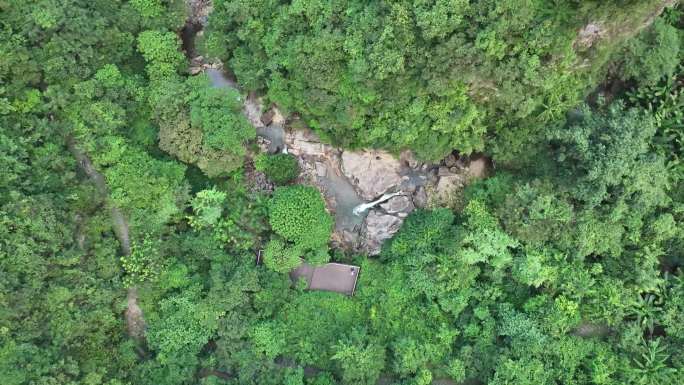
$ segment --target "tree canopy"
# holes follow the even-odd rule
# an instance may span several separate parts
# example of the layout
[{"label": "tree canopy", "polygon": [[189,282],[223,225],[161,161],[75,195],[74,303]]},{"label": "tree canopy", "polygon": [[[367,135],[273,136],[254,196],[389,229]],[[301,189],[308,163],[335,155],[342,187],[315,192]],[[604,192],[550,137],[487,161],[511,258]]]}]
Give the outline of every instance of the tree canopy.
[{"label": "tree canopy", "polygon": [[[272,1],[214,0],[211,12],[204,1],[158,0],[0,0],[0,274],[0,384],[12,385],[183,385],[488,384],[664,385],[684,383],[684,107],[682,51],[683,9],[673,1],[419,0]],[[396,153],[410,148],[421,161],[437,161],[448,154],[482,152],[495,165],[486,178],[468,180],[449,208],[431,204],[413,211],[375,257],[341,247],[329,201],[310,182],[319,175],[297,154],[262,154],[255,140],[258,123],[245,118],[243,104],[249,92],[267,108],[275,103],[285,117],[287,131],[309,126],[335,147],[325,154],[334,158],[346,149],[383,148]],[[311,290],[288,276],[303,260],[314,266],[333,261],[359,266],[354,296]],[[237,77],[237,87],[214,87],[203,68],[221,63]],[[188,32],[204,28],[195,38],[201,58],[190,58]]]}]

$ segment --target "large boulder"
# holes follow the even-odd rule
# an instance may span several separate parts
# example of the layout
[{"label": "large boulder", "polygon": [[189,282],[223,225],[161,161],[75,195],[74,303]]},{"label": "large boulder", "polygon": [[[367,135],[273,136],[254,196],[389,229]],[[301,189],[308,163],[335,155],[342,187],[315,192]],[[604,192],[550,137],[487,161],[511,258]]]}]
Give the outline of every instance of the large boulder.
[{"label": "large boulder", "polygon": [[403,222],[402,219],[392,215],[382,213],[373,209],[368,215],[361,233],[361,237],[363,244],[362,249],[370,255],[376,255],[380,253],[382,245],[384,241],[391,238],[400,228]]},{"label": "large boulder", "polygon": [[394,214],[400,216],[405,216],[409,213],[414,210],[414,206],[411,200],[408,196],[403,195],[399,195],[391,198],[379,206],[383,209],[389,214]]},{"label": "large boulder", "polygon": [[312,132],[309,130],[292,130],[287,132],[285,140],[288,148],[288,152],[296,156],[324,157],[328,152],[332,151],[332,146],[322,143],[318,137]]},{"label": "large boulder", "polygon": [[440,177],[438,182],[434,188],[433,193],[429,200],[432,203],[439,205],[449,205],[457,192],[463,189],[466,181],[462,175],[458,174],[452,174]]},{"label": "large boulder", "polygon": [[401,163],[389,153],[382,151],[374,151],[358,152],[346,151],[342,153],[342,170],[345,175],[357,189],[363,199],[368,200],[372,200],[387,192],[391,188],[400,185],[402,180],[400,175]]},{"label": "large boulder", "polygon": [[467,173],[469,177],[481,179],[486,177],[490,168],[490,160],[484,156],[480,156],[471,160],[467,169]]}]

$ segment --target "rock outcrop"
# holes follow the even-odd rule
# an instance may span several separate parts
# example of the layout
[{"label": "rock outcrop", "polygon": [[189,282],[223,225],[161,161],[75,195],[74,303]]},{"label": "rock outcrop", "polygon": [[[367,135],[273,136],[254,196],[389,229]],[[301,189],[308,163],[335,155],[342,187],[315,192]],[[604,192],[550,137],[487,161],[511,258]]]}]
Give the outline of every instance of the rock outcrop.
[{"label": "rock outcrop", "polygon": [[415,207],[410,197],[404,195],[400,195],[391,198],[380,206],[386,213],[399,216],[400,217],[405,217],[409,213],[415,209]]},{"label": "rock outcrop", "polygon": [[289,153],[298,156],[329,158],[331,154],[335,152],[332,146],[322,143],[318,137],[312,132],[308,130],[295,130],[286,132],[286,141]]},{"label": "rock outcrop", "polygon": [[[336,224],[333,240],[337,246],[374,256],[380,252],[383,242],[392,237],[400,228],[404,220],[416,207],[420,208],[448,204],[470,179],[484,177],[489,167],[488,159],[481,157],[470,158],[452,154],[436,165],[418,162],[410,151],[404,151],[398,159],[388,152],[376,150],[360,151],[343,151],[321,141],[316,134],[309,130],[287,130],[284,134],[287,151],[298,157],[302,171],[299,182],[315,185],[325,198],[328,209],[335,214]],[[381,202],[368,211],[365,217],[355,216],[352,212],[354,207],[379,199],[386,193],[401,193]],[[274,120],[274,113],[268,111],[261,117],[262,124]]]},{"label": "rock outcrop", "polygon": [[384,241],[391,238],[400,228],[404,220],[396,216],[382,213],[376,210],[371,210],[366,219],[361,232],[361,240],[363,243],[363,251],[367,252],[370,255],[376,255],[380,253]]},{"label": "rock outcrop", "polygon": [[371,151],[358,152],[346,151],[342,152],[342,170],[344,174],[354,185],[362,197],[366,200],[372,200],[377,198],[391,189],[400,185],[402,181],[400,173],[402,169],[401,163],[389,153],[382,151],[371,150]]}]

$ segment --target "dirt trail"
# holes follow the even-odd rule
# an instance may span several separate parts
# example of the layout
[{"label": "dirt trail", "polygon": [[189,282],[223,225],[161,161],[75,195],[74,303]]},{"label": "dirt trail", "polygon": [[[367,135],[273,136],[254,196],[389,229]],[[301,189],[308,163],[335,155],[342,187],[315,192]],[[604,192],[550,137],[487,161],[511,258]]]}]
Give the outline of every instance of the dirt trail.
[{"label": "dirt trail", "polygon": [[[112,204],[108,199],[108,191],[104,176],[98,171],[97,171],[88,155],[78,148],[73,138],[68,138],[68,144],[69,150],[78,162],[79,166],[90,180],[94,183],[99,194],[106,200],[109,207],[114,232],[120,244],[122,256],[129,256],[131,252],[128,222],[120,209]],[[138,296],[136,287],[129,287],[127,295],[127,307],[125,314],[127,329],[130,337],[140,340],[144,337],[145,323],[142,310],[137,303]]]},{"label": "dirt trail", "polygon": [[137,288],[132,287],[128,289],[127,298],[127,307],[125,313],[127,328],[129,336],[138,340],[144,338],[145,324],[142,310],[138,304],[138,297]]}]

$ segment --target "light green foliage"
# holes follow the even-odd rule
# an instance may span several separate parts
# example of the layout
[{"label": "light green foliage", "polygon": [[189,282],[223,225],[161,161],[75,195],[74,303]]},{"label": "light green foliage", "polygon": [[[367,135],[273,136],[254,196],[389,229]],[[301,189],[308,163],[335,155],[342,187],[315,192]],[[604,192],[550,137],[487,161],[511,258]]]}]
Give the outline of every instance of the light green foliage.
[{"label": "light green foliage", "polygon": [[191,86],[190,119],[192,125],[201,129],[203,133],[203,144],[213,149],[224,152],[235,152],[236,157],[244,156],[244,142],[255,137],[255,130],[241,114],[242,99],[236,90],[228,88],[217,88],[209,87],[205,77],[201,76],[189,80]]},{"label": "light green foliage", "polygon": [[0,190],[0,300],[5,310],[0,315],[0,377],[6,384],[47,383],[60,379],[61,383],[107,382],[126,377],[125,369],[135,362],[134,354],[128,354],[130,346],[121,332],[123,326],[119,312],[112,304],[123,300],[124,287],[116,253],[117,246],[108,235],[112,229],[107,214],[101,214],[99,207],[104,203],[93,195],[89,186],[81,184],[73,171],[75,163],[61,139],[43,119],[33,114],[0,115],[0,147],[0,168],[4,171]]},{"label": "light green foliage", "polygon": [[209,338],[217,328],[221,312],[214,309],[212,305],[204,302],[190,291],[182,296],[171,297],[162,301],[159,306],[158,320],[151,316],[149,328],[146,334],[148,344],[158,352],[157,359],[162,365],[176,364],[185,365],[190,365],[201,348],[208,342]]},{"label": "light green foliage", "polygon": [[466,376],[466,372],[464,364],[460,359],[453,359],[449,364],[448,369],[448,373],[452,380],[457,382],[461,382],[465,380]]},{"label": "light green foliage", "polygon": [[[296,359],[301,365],[313,365],[325,369],[334,365],[331,359],[339,350],[335,345],[345,335],[356,326],[363,323],[362,310],[359,305],[345,296],[334,293],[310,291],[298,296],[284,306],[275,317],[277,324],[277,332],[283,337],[284,355]],[[372,353],[372,347],[368,353]]]},{"label": "light green foliage", "polygon": [[630,41],[626,48],[626,53],[622,70],[622,76],[626,79],[633,79],[640,84],[647,85],[653,85],[663,77],[672,75],[680,62],[681,56],[680,50],[681,46],[680,31],[661,18],[656,20],[651,26],[640,34],[638,38]]},{"label": "light green foliage", "polygon": [[326,252],[333,224],[333,220],[331,216],[326,210],[324,201],[319,192],[313,187],[297,185],[288,187],[280,187],[276,189],[269,204],[269,221],[274,232],[297,247],[300,251],[305,253],[302,257],[310,256],[317,260],[316,256]]},{"label": "light green foliage", "polygon": [[340,341],[335,347],[335,353],[332,357],[338,364],[342,371],[342,379],[344,383],[351,384],[366,384],[370,385],[376,383],[384,365],[385,353],[383,347],[370,343],[366,343],[354,341],[353,336],[351,341]]},{"label": "light green foliage", "polygon": [[499,226],[495,217],[490,214],[484,204],[480,201],[476,200],[471,200],[464,210],[466,221],[465,228],[466,232],[461,240],[461,250],[460,255],[467,264],[473,264],[481,262],[485,262],[492,265],[495,269],[502,269],[507,267],[511,261],[512,257],[510,249],[517,247],[518,242],[503,231]]},{"label": "light green foliage", "polygon": [[291,271],[302,263],[301,259],[305,254],[304,248],[289,245],[281,239],[276,238],[269,241],[264,251],[264,262],[265,266],[274,271],[282,273],[286,273]]},{"label": "light green foliage", "polygon": [[266,358],[271,360],[280,355],[284,348],[283,343],[284,342],[276,333],[276,332],[271,324],[264,324],[258,325],[249,333],[254,346],[254,350],[263,354]]},{"label": "light green foliage", "polygon": [[179,207],[187,198],[187,194],[183,179],[185,167],[174,162],[155,159],[139,149],[129,145],[119,138],[109,137],[101,150],[93,159],[96,165],[101,169],[110,190],[110,196],[113,202],[127,213],[134,226],[153,229],[163,224],[181,211]]},{"label": "light green foliage", "polygon": [[161,0],[132,0],[131,5],[145,18],[155,18],[161,16],[164,11],[164,8],[161,3]]},{"label": "light green foliage", "polygon": [[142,54],[148,64],[147,67],[147,73],[151,80],[160,81],[173,76],[185,65],[183,54],[179,50],[179,41],[175,33],[156,31],[151,30],[142,32],[138,37],[138,49]]},{"label": "light green foliage", "polygon": [[131,245],[131,255],[121,257],[121,264],[126,274],[124,282],[127,286],[133,286],[146,281],[155,280],[165,267],[162,263],[162,259],[160,255],[159,246],[159,242],[149,237],[145,237],[141,242]]},{"label": "light green foliage", "polygon": [[[684,262],[681,68],[655,82],[674,67],[682,24],[680,10],[670,10],[628,46],[621,41],[650,21],[665,2],[659,0],[594,2],[511,0],[294,1],[290,2],[215,0],[206,43],[250,90],[265,91],[267,99],[300,116],[327,139],[349,146],[413,147],[420,156],[434,159],[456,148],[464,152],[482,148],[497,156],[493,177],[467,186],[460,209],[416,210],[376,259],[334,251],[334,259],[361,266],[354,297],[305,289],[284,274],[304,259],[312,264],[327,262],[332,220],[319,193],[309,186],[280,187],[270,198],[248,188],[240,168],[254,131],[241,116],[241,98],[237,91],[211,88],[205,75],[186,78],[177,32],[187,17],[183,0],[84,1],[0,1],[0,249],[0,377],[2,384],[103,385],[283,385],[479,383],[484,384],[659,385],[684,383],[684,288],[681,269]],[[611,78],[639,78],[599,87],[614,101],[575,109],[587,90],[602,80],[601,67],[614,52]],[[261,157],[261,169],[284,182],[296,175],[291,157]],[[130,336],[127,287],[142,310],[144,337]],[[111,230],[115,206],[130,224],[131,255],[121,258],[121,220]],[[254,252],[266,243],[265,268],[254,264]],[[600,29],[588,38],[577,35],[589,21]],[[633,86],[624,107],[618,85]],[[193,165],[186,168],[165,155]]]},{"label": "light green foliage", "polygon": [[215,225],[221,216],[223,211],[223,205],[226,199],[226,193],[213,189],[203,190],[198,192],[190,202],[195,215],[190,217],[190,224],[195,228],[199,229]]},{"label": "light green foliage", "polygon": [[299,176],[299,165],[296,157],[289,154],[277,154],[273,155],[261,154],[255,158],[254,163],[256,170],[263,172],[268,178],[277,184],[282,185],[291,182]]}]

